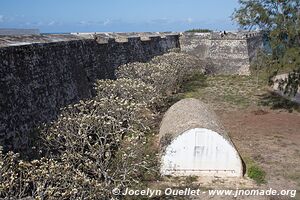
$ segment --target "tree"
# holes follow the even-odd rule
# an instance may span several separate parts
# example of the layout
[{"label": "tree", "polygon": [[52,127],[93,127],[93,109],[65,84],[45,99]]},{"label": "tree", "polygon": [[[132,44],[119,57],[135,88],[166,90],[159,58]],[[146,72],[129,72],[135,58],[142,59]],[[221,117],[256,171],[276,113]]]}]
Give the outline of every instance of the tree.
[{"label": "tree", "polygon": [[269,39],[272,50],[272,62],[267,62],[273,69],[273,71],[280,71],[280,69],[285,69],[281,71],[292,71],[290,74],[288,79],[282,82],[283,85],[288,85],[288,86],[285,92],[293,91],[297,91],[299,84],[300,60],[300,0],[239,0],[240,8],[234,10],[232,17],[243,29],[252,30],[253,28],[257,28],[263,31]]}]

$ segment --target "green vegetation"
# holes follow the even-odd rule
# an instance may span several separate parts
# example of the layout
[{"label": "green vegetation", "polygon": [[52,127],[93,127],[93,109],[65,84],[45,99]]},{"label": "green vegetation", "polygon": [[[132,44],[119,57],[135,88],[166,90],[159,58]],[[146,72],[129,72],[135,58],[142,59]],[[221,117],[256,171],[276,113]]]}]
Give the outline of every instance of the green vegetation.
[{"label": "green vegetation", "polygon": [[246,108],[251,105],[258,105],[261,99],[257,96],[264,92],[264,87],[265,83],[261,81],[257,82],[257,80],[252,76],[223,75],[210,76],[206,76],[199,74],[195,74],[190,81],[184,83],[181,89],[181,93],[178,94],[179,98],[197,98],[205,102],[213,105],[216,109],[235,108]]},{"label": "green vegetation", "polygon": [[204,88],[208,86],[207,83],[207,76],[203,74],[199,73],[195,74],[194,74],[189,81],[184,83],[182,86],[182,91],[185,92],[196,92],[198,88]]},{"label": "green vegetation", "polygon": [[249,158],[245,158],[244,160],[246,164],[246,170],[248,177],[254,180],[257,184],[261,184],[266,183],[265,177],[266,175],[266,173],[256,162]]},{"label": "green vegetation", "polygon": [[[174,100],[173,102],[183,98],[195,98],[199,99],[204,102],[211,104],[215,109],[219,110],[241,108],[247,108],[250,106],[259,106],[268,107],[275,110],[278,109],[282,109],[286,110],[290,112],[296,111],[300,112],[300,106],[296,103],[289,100],[275,93],[270,93],[267,89],[267,81],[262,78],[257,79],[256,75],[248,76],[224,75],[206,76],[202,74],[195,74],[190,81],[184,82],[179,93],[173,96]],[[265,74],[259,74],[262,76],[266,76],[266,72]]]},{"label": "green vegetation", "polygon": [[281,83],[282,86],[286,84],[286,87],[282,88],[286,93],[294,95],[298,88],[300,83],[300,11],[300,1],[298,0],[281,1],[261,0],[239,0],[240,8],[235,10],[232,17],[242,28],[247,29],[259,28],[264,32],[265,36],[269,40],[272,52],[271,56],[261,51],[255,68],[259,70],[268,68],[269,76],[273,76],[279,73],[284,73],[289,72],[290,74],[289,78]]},{"label": "green vegetation", "polygon": [[188,30],[184,32],[197,33],[208,33],[213,31],[209,29],[190,29],[192,30]]},{"label": "green vegetation", "polygon": [[265,175],[266,175],[265,171],[264,171],[257,165],[251,165],[251,167],[250,165],[247,173],[250,178],[256,181],[256,183],[261,184],[266,182],[265,179]]}]

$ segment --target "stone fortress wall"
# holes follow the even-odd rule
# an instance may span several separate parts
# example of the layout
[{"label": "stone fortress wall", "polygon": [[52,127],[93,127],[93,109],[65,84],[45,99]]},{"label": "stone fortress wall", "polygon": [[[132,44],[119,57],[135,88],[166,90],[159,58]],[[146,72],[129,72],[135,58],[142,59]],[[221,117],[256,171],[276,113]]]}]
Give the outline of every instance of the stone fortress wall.
[{"label": "stone fortress wall", "polygon": [[205,34],[175,33],[74,33],[65,35],[44,35],[0,36],[0,145],[4,145],[6,149],[25,149],[29,139],[34,132],[34,128],[42,123],[52,121],[58,116],[60,108],[83,99],[93,96],[93,85],[96,79],[115,79],[114,72],[117,67],[123,64],[136,61],[145,62],[158,55],[163,54],[174,48],[180,48],[184,51],[204,59],[211,59],[215,66],[213,70],[217,73],[247,74],[249,70],[249,64],[252,59],[261,40],[259,35],[236,34],[230,33],[225,38],[216,33]]},{"label": "stone fortress wall", "polygon": [[83,36],[69,35],[52,35],[10,36],[0,36],[0,145],[5,145],[6,149],[22,149],[27,147],[30,134],[34,134],[34,127],[44,122],[48,122],[55,119],[58,115],[61,108],[67,105],[92,96],[92,90],[95,79],[114,79],[114,70],[119,66],[126,63],[137,61],[145,62],[155,56],[165,53],[170,49],[179,48],[179,38],[178,34],[152,35],[148,37],[126,37],[122,36],[122,40],[106,37],[100,35],[87,35]]},{"label": "stone fortress wall", "polygon": [[210,60],[212,65],[211,64],[210,72],[215,73],[226,74],[230,74],[249,75],[250,73],[249,67],[251,63],[255,57],[258,48],[262,47],[263,43],[261,33],[257,32],[228,32],[225,34],[223,33],[213,32],[211,33],[183,33],[180,38],[181,50],[190,54],[195,55],[205,60]]}]

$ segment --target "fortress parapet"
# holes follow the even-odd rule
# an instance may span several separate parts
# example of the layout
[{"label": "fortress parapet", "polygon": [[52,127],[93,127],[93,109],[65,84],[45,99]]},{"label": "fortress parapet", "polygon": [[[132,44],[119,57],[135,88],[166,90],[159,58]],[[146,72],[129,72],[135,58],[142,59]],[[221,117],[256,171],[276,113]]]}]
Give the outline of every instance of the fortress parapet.
[{"label": "fortress parapet", "polygon": [[200,33],[181,33],[180,42],[181,50],[185,52],[199,57],[205,60],[211,61],[211,65],[209,71],[213,73],[220,74],[229,74],[250,75],[250,63],[254,60],[258,50],[262,48],[263,42],[262,37],[262,33],[257,31],[251,32],[241,31],[243,32],[222,32]]}]

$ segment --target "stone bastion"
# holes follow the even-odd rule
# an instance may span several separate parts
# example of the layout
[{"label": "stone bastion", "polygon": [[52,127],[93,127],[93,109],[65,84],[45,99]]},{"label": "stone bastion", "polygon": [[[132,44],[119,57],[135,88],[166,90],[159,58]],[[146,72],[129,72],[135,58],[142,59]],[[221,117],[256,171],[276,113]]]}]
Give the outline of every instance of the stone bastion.
[{"label": "stone bastion", "polygon": [[261,43],[261,36],[257,33],[229,33],[223,37],[218,33],[203,34],[179,33],[152,33],[82,33],[60,34],[0,36],[0,144],[6,149],[18,149],[27,146],[29,139],[34,132],[34,128],[43,123],[56,119],[61,108],[77,101],[93,96],[93,85],[96,79],[115,79],[115,71],[120,65],[132,62],[146,62],[156,56],[164,54],[173,49],[180,49],[184,52],[195,55],[204,59],[210,59],[213,64],[209,70],[214,73],[237,74],[249,74],[249,65]]}]

